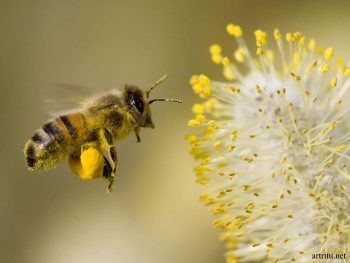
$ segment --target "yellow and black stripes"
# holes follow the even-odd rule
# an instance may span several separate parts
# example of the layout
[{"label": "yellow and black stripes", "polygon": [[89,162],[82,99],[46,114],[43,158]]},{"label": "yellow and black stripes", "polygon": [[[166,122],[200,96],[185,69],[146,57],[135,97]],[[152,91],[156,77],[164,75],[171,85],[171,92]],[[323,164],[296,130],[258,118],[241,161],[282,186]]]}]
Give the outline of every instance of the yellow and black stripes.
[{"label": "yellow and black stripes", "polygon": [[67,149],[66,145],[68,145],[71,140],[76,140],[79,135],[84,128],[84,115],[79,112],[60,116],[51,121],[44,124],[42,128],[36,131],[26,144],[24,151],[27,165],[30,170],[38,170],[51,168],[53,166],[62,159],[66,158],[68,153],[66,153]]}]

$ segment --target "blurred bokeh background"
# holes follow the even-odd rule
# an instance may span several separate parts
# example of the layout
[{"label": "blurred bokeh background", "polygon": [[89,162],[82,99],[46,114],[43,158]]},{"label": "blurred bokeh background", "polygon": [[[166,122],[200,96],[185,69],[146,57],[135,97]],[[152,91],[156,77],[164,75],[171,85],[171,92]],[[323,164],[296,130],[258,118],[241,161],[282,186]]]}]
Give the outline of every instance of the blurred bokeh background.
[{"label": "blurred bokeh background", "polygon": [[[194,163],[188,152],[184,137],[191,130],[185,126],[191,115],[190,106],[196,99],[187,83],[192,73],[204,73],[221,80],[221,69],[210,62],[208,47],[213,41],[222,44],[229,55],[234,49],[233,41],[225,32],[225,26],[229,21],[242,25],[249,45],[254,46],[253,31],[259,27],[271,33],[276,25],[283,31],[301,31],[308,36],[313,36],[324,46],[333,46],[337,52],[349,57],[350,1],[272,1],[222,0],[218,1],[188,0],[166,1],[156,0],[74,1],[62,0],[6,1],[0,0],[0,113],[1,119],[0,142],[0,262],[29,263],[117,262],[194,263],[224,262],[224,249],[218,238],[219,232],[212,227],[213,219],[198,200],[202,188],[195,184],[192,172]],[[80,181],[69,171],[66,163],[45,173],[29,173],[25,166],[22,151],[25,140],[49,118],[44,100],[57,95],[57,83],[68,83],[90,87],[95,90],[121,86],[125,83],[135,83],[147,88],[165,72],[170,77],[152,96],[182,98],[186,104],[152,104],[156,130],[142,130],[142,144],[137,144],[133,135],[116,145],[119,156],[119,177],[113,194],[105,193],[106,182],[99,180],[87,182]]]}]

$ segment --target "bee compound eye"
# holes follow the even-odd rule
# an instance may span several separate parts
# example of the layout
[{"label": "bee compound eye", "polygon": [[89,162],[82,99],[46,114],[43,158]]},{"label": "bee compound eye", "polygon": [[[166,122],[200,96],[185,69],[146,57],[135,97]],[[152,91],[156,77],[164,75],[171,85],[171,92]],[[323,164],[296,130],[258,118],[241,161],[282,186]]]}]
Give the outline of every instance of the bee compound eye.
[{"label": "bee compound eye", "polygon": [[143,113],[144,107],[144,105],[141,99],[137,97],[134,97],[133,100],[133,104],[139,113]]}]

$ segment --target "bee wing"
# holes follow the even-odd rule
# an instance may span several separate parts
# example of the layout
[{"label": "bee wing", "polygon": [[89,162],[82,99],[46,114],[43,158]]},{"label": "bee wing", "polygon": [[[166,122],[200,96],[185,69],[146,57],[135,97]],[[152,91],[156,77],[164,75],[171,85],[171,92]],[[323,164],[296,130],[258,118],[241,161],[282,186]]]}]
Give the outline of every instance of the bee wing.
[{"label": "bee wing", "polygon": [[46,108],[48,111],[50,116],[54,117],[59,114],[63,114],[78,110],[81,108],[82,102],[86,100],[90,97],[93,92],[93,89],[85,86],[80,85],[61,83],[57,83],[55,87],[51,93],[45,100]]}]

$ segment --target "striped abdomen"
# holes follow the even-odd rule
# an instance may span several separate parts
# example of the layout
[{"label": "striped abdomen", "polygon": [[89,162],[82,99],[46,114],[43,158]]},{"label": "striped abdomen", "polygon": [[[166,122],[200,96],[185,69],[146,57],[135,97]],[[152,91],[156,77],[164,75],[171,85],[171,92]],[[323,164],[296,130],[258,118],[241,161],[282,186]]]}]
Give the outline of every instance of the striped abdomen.
[{"label": "striped abdomen", "polygon": [[77,112],[70,114],[60,116],[49,122],[43,125],[43,127],[36,131],[26,144],[24,150],[27,165],[30,170],[35,170],[48,169],[54,166],[60,161],[67,158],[72,150],[72,148],[81,135],[84,128],[84,117],[82,113]]}]

